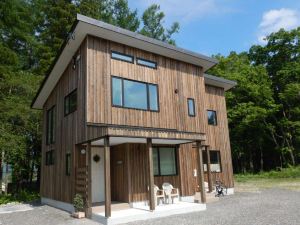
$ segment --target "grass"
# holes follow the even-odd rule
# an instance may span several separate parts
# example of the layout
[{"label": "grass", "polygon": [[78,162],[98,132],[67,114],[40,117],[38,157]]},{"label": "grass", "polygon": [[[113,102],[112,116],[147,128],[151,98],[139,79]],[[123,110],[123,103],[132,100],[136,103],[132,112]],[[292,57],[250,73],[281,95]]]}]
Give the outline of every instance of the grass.
[{"label": "grass", "polygon": [[241,192],[257,192],[263,189],[272,188],[279,188],[297,191],[300,191],[300,166],[296,167],[291,167],[283,169],[279,171],[275,171],[263,172],[256,174],[249,174],[251,173],[243,174],[239,174],[235,175],[235,187],[236,191]]},{"label": "grass", "polygon": [[0,194],[0,205],[6,204],[9,203],[18,202],[16,203],[25,202],[31,202],[39,199],[40,198],[39,194],[35,192],[31,192],[23,190],[19,193],[15,195],[9,194]]}]

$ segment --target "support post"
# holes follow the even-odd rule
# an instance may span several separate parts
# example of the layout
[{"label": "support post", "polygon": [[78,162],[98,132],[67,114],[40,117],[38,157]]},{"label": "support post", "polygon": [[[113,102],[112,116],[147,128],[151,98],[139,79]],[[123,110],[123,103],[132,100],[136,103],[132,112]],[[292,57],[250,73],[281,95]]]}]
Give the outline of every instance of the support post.
[{"label": "support post", "polygon": [[87,175],[87,195],[86,202],[86,216],[89,218],[91,218],[92,214],[92,195],[91,197],[92,193],[91,187],[92,185],[91,175],[92,171],[92,166],[91,142],[88,142],[87,144],[86,153],[86,157]]},{"label": "support post", "polygon": [[198,141],[196,142],[197,146],[199,162],[199,174],[198,172],[199,179],[199,183],[201,191],[201,201],[202,203],[206,203],[206,197],[204,181],[204,174],[203,161],[202,152],[201,141]]},{"label": "support post", "polygon": [[105,186],[105,217],[111,217],[111,187],[110,168],[110,147],[109,138],[108,136],[104,138],[104,160]]},{"label": "support post", "polygon": [[209,146],[205,146],[205,149],[207,157],[207,172],[208,184],[209,192],[211,193],[213,188],[212,185],[212,178],[211,169],[210,154],[210,148]]},{"label": "support post", "polygon": [[155,210],[155,206],[154,191],[154,177],[153,168],[152,147],[152,140],[151,138],[147,138],[147,148],[148,166],[148,173],[149,195],[149,203],[150,209],[151,211]]}]

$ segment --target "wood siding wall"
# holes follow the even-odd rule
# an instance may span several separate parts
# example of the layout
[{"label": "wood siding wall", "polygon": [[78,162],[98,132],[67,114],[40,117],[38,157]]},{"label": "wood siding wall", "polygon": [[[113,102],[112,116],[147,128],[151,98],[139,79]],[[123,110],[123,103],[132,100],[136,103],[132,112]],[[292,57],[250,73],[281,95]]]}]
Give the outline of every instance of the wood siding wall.
[{"label": "wood siding wall", "polygon": [[[229,187],[233,187],[234,183],[233,178],[233,174],[232,163],[230,142],[228,126],[227,114],[225,98],[225,91],[221,88],[206,85],[205,88],[206,95],[205,96],[205,110],[212,110],[216,111],[217,115],[217,126],[207,125],[206,129],[206,138],[207,138],[206,142],[210,147],[211,150],[219,150],[221,155],[221,159],[222,173],[214,173],[212,177],[214,180],[218,179],[222,181]],[[207,124],[207,118],[205,123]]]},{"label": "wood siding wall", "polygon": [[[75,144],[85,139],[85,90],[86,66],[86,41],[84,41],[76,54],[80,54],[81,58],[75,70],[72,67],[73,61],[70,62],[64,73],[49,97],[44,106],[43,113],[43,129],[42,152],[42,156],[41,171],[42,171],[40,192],[42,197],[49,198],[66,202],[71,202],[74,194],[75,178]],[[54,104],[56,106],[55,113],[56,113],[55,128],[55,143],[50,145],[46,145],[46,124],[47,110],[51,108]],[[74,90],[77,88],[77,110],[69,115],[64,116],[64,97]],[[46,152],[50,150],[54,150],[54,165],[45,166],[45,160]],[[70,176],[66,176],[66,154],[71,152],[71,163],[72,167]]]},{"label": "wood siding wall", "polygon": [[[92,123],[109,124],[174,129],[182,131],[204,132],[203,122],[205,115],[203,110],[204,104],[203,98],[205,94],[203,72],[201,68],[196,66],[161,56],[123,45],[91,36],[88,36],[88,50],[87,103],[87,122]],[[112,107],[111,100],[111,75],[145,82],[157,84],[159,92],[159,100],[160,112],[153,112],[131,109]],[[132,63],[111,59],[111,50],[150,60],[158,62],[158,68],[154,69]],[[187,98],[195,98],[196,117],[188,117]],[[176,95],[175,89],[179,90]]]}]

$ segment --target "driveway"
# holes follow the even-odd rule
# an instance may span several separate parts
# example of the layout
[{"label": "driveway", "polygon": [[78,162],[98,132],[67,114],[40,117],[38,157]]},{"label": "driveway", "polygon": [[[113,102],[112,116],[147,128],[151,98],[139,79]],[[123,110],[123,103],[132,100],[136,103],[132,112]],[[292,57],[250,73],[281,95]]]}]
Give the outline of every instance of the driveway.
[{"label": "driveway", "polygon": [[[268,189],[260,192],[241,192],[234,195],[221,198],[220,201],[209,203],[206,211],[179,215],[145,221],[139,221],[128,224],[132,225],[148,225],[152,224],[165,225],[183,224],[188,225],[300,225],[300,192],[277,189]],[[47,206],[34,206],[32,210],[10,213],[0,214],[0,224],[3,225],[53,225],[69,224],[80,225],[96,225],[97,223],[87,219],[79,220],[71,218],[69,214],[63,211]]]}]

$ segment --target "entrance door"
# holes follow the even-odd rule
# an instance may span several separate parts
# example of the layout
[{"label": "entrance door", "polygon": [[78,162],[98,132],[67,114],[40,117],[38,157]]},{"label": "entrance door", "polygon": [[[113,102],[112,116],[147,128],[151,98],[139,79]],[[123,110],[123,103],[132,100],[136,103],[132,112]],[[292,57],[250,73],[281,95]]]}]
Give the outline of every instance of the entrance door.
[{"label": "entrance door", "polygon": [[105,201],[105,197],[104,192],[105,191],[104,186],[104,149],[99,147],[92,147],[92,195],[92,202],[101,202]]}]

